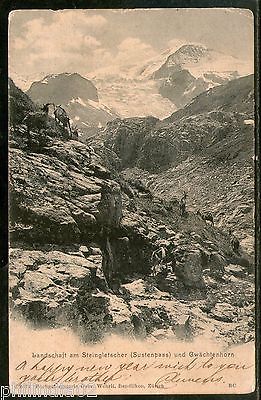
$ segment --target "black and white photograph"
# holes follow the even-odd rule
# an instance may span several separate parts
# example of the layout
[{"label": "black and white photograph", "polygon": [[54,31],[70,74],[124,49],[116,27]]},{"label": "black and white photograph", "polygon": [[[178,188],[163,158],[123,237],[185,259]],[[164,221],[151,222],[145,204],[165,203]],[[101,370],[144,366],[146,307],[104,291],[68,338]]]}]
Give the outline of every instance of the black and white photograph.
[{"label": "black and white photograph", "polygon": [[156,8],[152,9],[48,9],[14,10],[9,15],[9,61],[9,299],[10,377],[14,385],[42,385],[42,390],[62,384],[76,388],[82,385],[97,394],[130,394],[249,393],[255,390],[255,106],[254,79],[254,16],[250,10],[237,8]]}]

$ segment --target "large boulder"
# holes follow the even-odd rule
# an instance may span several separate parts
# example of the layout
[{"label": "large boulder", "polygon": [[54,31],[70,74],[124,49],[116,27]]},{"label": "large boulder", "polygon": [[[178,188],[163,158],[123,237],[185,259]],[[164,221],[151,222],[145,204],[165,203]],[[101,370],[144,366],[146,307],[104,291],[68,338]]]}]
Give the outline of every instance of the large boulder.
[{"label": "large boulder", "polygon": [[42,323],[58,325],[66,319],[70,310],[73,305],[75,297],[79,289],[83,284],[91,289],[94,284],[93,280],[99,265],[92,259],[55,250],[51,251],[27,250],[17,248],[10,251],[10,277],[11,285],[10,290],[11,294],[10,303],[14,313],[20,313],[26,318],[28,318],[36,323]]},{"label": "large boulder", "polygon": [[223,302],[225,303],[216,303],[215,307],[211,310],[211,315],[216,319],[220,321],[227,322],[233,322],[236,318],[238,313],[236,307],[232,306],[231,304],[227,303]]},{"label": "large boulder", "polygon": [[216,278],[222,278],[225,272],[226,260],[217,252],[212,252],[209,258],[209,263],[211,277],[212,276]]},{"label": "large boulder", "polygon": [[190,252],[186,256],[184,263],[176,263],[175,269],[175,273],[180,280],[181,280],[184,285],[190,288],[204,288],[205,284],[204,283],[202,269],[203,271],[202,264],[202,256],[200,250],[195,250]]},{"label": "large boulder", "polygon": [[132,315],[126,303],[115,295],[111,294],[106,294],[102,292],[92,294],[86,291],[84,284],[78,293],[73,313],[73,324],[78,333],[83,341],[94,342],[100,341],[108,334],[113,332],[119,334],[129,336],[133,334],[134,330],[131,320]]}]

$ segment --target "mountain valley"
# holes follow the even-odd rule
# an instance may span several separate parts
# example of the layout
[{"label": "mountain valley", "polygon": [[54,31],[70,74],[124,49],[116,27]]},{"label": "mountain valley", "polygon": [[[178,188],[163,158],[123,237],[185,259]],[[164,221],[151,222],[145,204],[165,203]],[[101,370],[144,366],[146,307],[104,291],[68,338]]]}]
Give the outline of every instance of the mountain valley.
[{"label": "mountain valley", "polygon": [[[59,125],[50,115],[45,115],[43,125],[27,127],[24,119],[30,113],[42,115],[36,97],[40,103],[51,101],[48,92],[48,98],[33,94],[31,99],[23,92],[10,81],[10,212],[10,307],[14,318],[24,317],[35,326],[48,327],[69,326],[86,342],[98,342],[112,333],[156,341],[170,336],[185,342],[206,334],[225,344],[252,342],[254,336],[254,259],[253,255],[254,145],[253,76],[246,76],[208,90],[195,98],[190,104],[162,119],[152,116],[122,118],[112,117],[105,126],[83,142],[69,137],[64,126]],[[83,102],[97,102],[99,95],[92,84],[88,83],[89,91],[76,96]],[[56,88],[52,101],[69,102],[76,94],[63,97]],[[240,242],[237,250],[231,243],[230,227]],[[185,190],[187,198],[184,212],[181,213],[180,202]],[[214,224],[201,217],[205,212],[212,212]],[[154,257],[163,247],[165,255]],[[189,316],[191,320],[188,331],[185,322]]]}]

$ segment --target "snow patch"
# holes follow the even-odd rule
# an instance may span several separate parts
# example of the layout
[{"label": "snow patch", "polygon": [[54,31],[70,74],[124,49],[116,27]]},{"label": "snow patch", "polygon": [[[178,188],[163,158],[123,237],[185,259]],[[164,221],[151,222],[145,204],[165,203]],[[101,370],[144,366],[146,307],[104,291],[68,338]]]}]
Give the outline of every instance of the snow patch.
[{"label": "snow patch", "polygon": [[254,120],[252,119],[246,119],[245,121],[244,119],[244,124],[247,125],[254,125]]},{"label": "snow patch", "polygon": [[124,79],[121,77],[114,76],[114,78],[104,80],[102,79],[96,79],[95,86],[97,87],[100,99],[100,105],[102,104],[106,111],[112,110],[120,116],[124,118],[137,116],[142,117],[150,116],[152,115],[160,119],[170,116],[173,112],[177,110],[176,106],[169,100],[161,96],[158,92],[157,83],[151,79]]},{"label": "snow patch", "polygon": [[69,102],[72,103],[76,103],[80,104],[85,107],[88,105],[79,97],[78,98],[74,98]]},{"label": "snow patch", "polygon": [[92,107],[98,110],[104,111],[105,112],[111,115],[115,115],[114,114],[107,106],[103,104],[99,101],[100,102],[96,102],[92,100],[88,99],[88,104]]},{"label": "snow patch", "polygon": [[81,123],[87,127],[90,127],[90,125],[82,121]]},{"label": "snow patch", "polygon": [[103,111],[110,115],[114,115],[114,113],[106,106],[100,102],[99,101],[97,102],[90,99],[87,100],[87,104],[83,99],[79,97],[77,98],[73,98],[70,102],[71,104],[75,104],[75,103],[79,104],[84,107],[86,107],[90,106],[95,109],[99,111]]},{"label": "snow patch", "polygon": [[196,88],[196,87],[194,84],[192,87],[184,91],[184,95],[186,95],[192,93],[193,93],[193,92]]}]

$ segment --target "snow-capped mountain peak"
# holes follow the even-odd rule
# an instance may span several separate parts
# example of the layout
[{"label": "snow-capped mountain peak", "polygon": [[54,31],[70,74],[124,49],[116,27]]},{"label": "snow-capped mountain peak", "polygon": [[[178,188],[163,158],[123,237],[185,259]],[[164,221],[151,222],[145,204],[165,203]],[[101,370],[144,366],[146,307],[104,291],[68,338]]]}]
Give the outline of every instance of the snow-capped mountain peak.
[{"label": "snow-capped mountain peak", "polygon": [[144,78],[158,80],[159,93],[164,97],[170,100],[179,108],[187,104],[195,97],[201,93],[213,87],[227,82],[232,79],[253,73],[253,68],[247,62],[240,60],[233,56],[216,51],[200,44],[185,44],[168,54],[163,52],[154,62],[153,60],[141,69],[141,74]]}]

